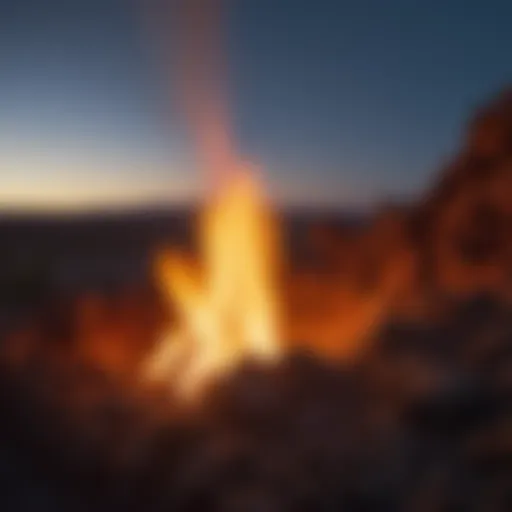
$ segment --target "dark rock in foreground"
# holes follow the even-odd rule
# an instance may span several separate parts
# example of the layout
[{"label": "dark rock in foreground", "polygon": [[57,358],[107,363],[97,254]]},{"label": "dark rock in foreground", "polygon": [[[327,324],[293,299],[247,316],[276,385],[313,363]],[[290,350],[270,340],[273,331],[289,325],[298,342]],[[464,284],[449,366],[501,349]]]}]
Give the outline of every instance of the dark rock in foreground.
[{"label": "dark rock in foreground", "polygon": [[4,489],[1,506],[5,511],[76,510],[202,510],[237,511],[258,510],[442,510],[508,511],[512,471],[511,420],[512,390],[509,371],[512,366],[512,317],[510,309],[483,298],[456,309],[437,325],[395,324],[384,331],[360,361],[352,366],[329,365],[306,354],[291,356],[273,369],[249,364],[208,391],[199,407],[184,408],[154,391],[142,392],[137,384],[116,380],[62,351],[37,353],[3,367],[0,400],[0,473]]}]

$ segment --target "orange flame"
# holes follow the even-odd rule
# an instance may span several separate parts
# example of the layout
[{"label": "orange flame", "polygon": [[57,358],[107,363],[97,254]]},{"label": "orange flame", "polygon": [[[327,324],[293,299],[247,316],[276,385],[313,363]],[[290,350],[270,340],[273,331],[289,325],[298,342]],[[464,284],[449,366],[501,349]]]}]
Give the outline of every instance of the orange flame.
[{"label": "orange flame", "polygon": [[278,341],[274,284],[275,273],[274,230],[264,201],[253,175],[237,171],[205,208],[200,226],[201,255],[204,260],[201,270],[186,258],[175,253],[163,253],[157,263],[158,279],[166,295],[178,307],[179,327],[167,334],[149,362],[148,370],[150,377],[158,379],[171,379],[181,396],[195,395],[213,378],[226,373],[248,358],[269,361],[277,359],[280,352]]}]

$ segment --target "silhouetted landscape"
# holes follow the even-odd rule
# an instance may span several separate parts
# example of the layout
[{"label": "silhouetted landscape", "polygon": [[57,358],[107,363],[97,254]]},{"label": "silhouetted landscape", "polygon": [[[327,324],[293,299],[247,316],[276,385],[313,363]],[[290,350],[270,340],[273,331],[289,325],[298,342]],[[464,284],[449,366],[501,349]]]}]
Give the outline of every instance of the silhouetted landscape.
[{"label": "silhouetted landscape", "polygon": [[1,509],[8,511],[109,510],[192,510],[247,511],[316,510],[507,511],[512,504],[512,237],[512,93],[505,91],[473,117],[459,151],[417,203],[391,205],[373,216],[293,213],[281,217],[285,257],[279,285],[284,311],[287,355],[276,367],[248,363],[212,386],[197,408],[184,406],[164,389],[141,384],[138,367],[154,345],[163,326],[175,320],[154,283],[152,264],[156,252],[164,246],[181,247],[194,254],[194,211],[152,212],[77,218],[5,218],[0,221],[0,324],[2,337],[0,367],[0,471],[2,475]]}]

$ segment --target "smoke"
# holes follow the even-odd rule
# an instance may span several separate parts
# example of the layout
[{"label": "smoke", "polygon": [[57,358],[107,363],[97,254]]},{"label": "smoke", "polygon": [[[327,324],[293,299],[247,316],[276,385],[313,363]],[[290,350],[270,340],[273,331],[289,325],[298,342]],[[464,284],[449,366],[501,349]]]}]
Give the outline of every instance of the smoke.
[{"label": "smoke", "polygon": [[200,168],[207,173],[210,184],[216,184],[237,166],[234,145],[234,139],[227,99],[227,70],[225,50],[225,22],[226,6],[224,0],[153,0],[146,5],[149,16],[150,28],[157,42],[167,77],[173,77],[169,86],[170,90],[176,91],[176,96],[172,100],[177,102],[189,128]]}]

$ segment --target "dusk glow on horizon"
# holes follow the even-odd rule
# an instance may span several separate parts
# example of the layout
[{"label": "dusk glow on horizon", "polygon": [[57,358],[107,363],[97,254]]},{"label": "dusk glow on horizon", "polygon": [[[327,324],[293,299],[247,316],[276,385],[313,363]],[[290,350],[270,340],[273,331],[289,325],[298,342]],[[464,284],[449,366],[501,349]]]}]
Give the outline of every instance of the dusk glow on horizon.
[{"label": "dusk glow on horizon", "polygon": [[[229,107],[234,118],[235,134],[241,153],[262,170],[273,198],[285,204],[355,206],[386,195],[400,196],[417,193],[451,155],[465,123],[475,107],[512,81],[508,52],[512,45],[512,33],[509,29],[512,7],[506,0],[487,3],[452,0],[428,2],[389,1],[343,2],[297,0],[292,2],[238,0],[227,2],[226,38],[229,79]],[[201,189],[194,151],[179,111],[174,70],[169,69],[138,3],[121,0],[21,0],[17,2],[0,0],[0,211],[67,211],[174,204],[197,198]]]}]

